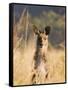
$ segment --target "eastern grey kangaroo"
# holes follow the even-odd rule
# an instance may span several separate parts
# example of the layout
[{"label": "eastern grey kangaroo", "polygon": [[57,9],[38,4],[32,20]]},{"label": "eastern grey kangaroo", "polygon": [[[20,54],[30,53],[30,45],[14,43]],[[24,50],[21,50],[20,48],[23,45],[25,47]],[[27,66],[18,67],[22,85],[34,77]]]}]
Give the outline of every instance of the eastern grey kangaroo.
[{"label": "eastern grey kangaroo", "polygon": [[34,32],[36,36],[37,34],[37,40],[36,49],[34,57],[34,69],[35,71],[32,77],[32,80],[33,84],[40,84],[45,82],[45,79],[47,75],[46,64],[45,65],[46,61],[46,57],[48,46],[48,36],[50,32],[50,26],[46,26],[44,30],[42,31],[40,31],[34,24],[33,29]]}]

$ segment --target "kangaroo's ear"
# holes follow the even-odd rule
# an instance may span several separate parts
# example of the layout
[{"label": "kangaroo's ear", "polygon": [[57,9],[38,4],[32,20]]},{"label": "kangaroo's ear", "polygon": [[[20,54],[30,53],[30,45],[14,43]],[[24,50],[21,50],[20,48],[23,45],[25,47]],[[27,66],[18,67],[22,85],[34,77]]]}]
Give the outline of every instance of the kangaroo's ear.
[{"label": "kangaroo's ear", "polygon": [[51,27],[50,26],[46,26],[45,29],[46,36],[47,35],[51,34],[50,33]]},{"label": "kangaroo's ear", "polygon": [[39,31],[36,25],[33,25],[33,30],[35,34],[39,34]]}]

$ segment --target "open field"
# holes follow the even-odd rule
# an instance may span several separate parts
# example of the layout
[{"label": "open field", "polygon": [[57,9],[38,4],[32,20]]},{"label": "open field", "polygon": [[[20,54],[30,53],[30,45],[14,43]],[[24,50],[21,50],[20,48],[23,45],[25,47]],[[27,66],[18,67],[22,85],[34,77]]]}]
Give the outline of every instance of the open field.
[{"label": "open field", "polygon": [[[27,85],[32,84],[31,77],[32,79],[33,72],[32,71],[34,63],[33,57],[34,57],[35,48],[31,45],[32,46],[28,46],[28,48],[23,51],[21,48],[21,50],[19,49],[14,52],[14,62],[13,60],[14,64],[14,85]],[[65,81],[65,55],[64,50],[60,50],[52,49],[48,51],[47,58],[47,62],[45,63],[46,65],[46,67],[48,71],[48,76],[45,81],[45,85],[47,83],[60,83]]]}]

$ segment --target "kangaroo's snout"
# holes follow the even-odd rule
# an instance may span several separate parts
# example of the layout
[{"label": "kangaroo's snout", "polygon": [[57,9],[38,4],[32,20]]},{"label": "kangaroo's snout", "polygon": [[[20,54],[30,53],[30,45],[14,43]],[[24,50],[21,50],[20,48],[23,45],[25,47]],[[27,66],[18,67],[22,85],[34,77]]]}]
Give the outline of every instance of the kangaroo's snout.
[{"label": "kangaroo's snout", "polygon": [[50,26],[46,26],[45,29],[45,34],[48,35],[50,34],[51,27]]}]

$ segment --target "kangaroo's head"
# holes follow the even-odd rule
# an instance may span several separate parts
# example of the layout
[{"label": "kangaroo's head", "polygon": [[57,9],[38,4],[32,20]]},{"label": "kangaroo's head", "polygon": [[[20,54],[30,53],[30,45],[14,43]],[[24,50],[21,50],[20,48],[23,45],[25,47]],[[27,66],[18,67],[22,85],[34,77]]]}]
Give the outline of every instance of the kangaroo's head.
[{"label": "kangaroo's head", "polygon": [[33,30],[36,35],[40,35],[41,33],[47,35],[49,35],[51,28],[50,26],[46,26],[44,30],[45,31],[40,31],[35,24],[34,26],[33,24]]},{"label": "kangaroo's head", "polygon": [[51,30],[50,26],[46,26],[44,30],[42,31],[37,28],[37,26],[33,25],[33,30],[36,36],[37,35],[41,37],[41,38],[46,39],[46,35],[47,37],[50,33],[50,29]]},{"label": "kangaroo's head", "polygon": [[33,29],[33,30],[35,34],[36,36],[37,34],[38,42],[37,41],[38,45],[42,46],[41,47],[46,44],[48,40],[48,36],[50,32],[50,26],[46,26],[44,30],[42,31],[40,31],[34,24]]},{"label": "kangaroo's head", "polygon": [[50,28],[51,30],[50,26],[46,26],[44,30],[42,31],[40,31],[34,24],[33,29],[34,32],[36,36],[37,34],[37,46],[40,46],[42,48],[43,45],[44,47],[46,43],[47,45],[48,40],[48,36],[50,32]]}]

